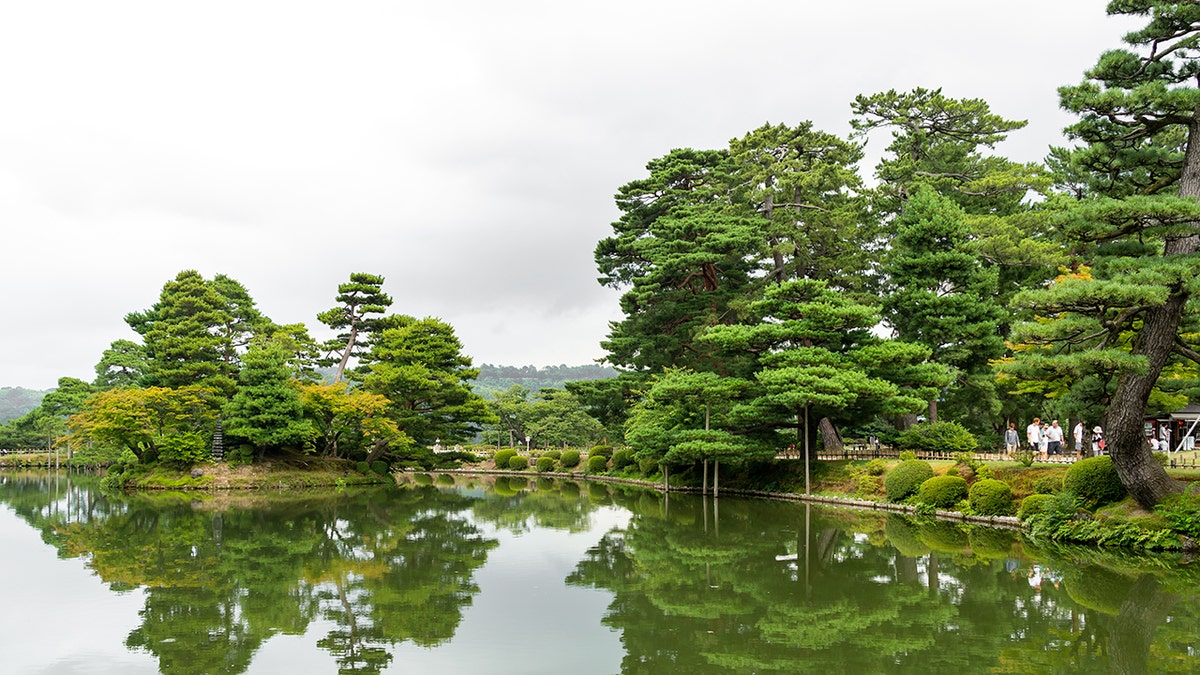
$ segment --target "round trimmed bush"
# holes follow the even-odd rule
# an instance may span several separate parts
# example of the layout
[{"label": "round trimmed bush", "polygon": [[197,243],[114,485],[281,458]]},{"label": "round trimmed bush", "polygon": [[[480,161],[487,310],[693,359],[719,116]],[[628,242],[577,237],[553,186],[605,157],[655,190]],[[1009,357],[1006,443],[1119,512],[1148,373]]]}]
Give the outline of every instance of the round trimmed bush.
[{"label": "round trimmed bush", "polygon": [[614,452],[612,459],[612,464],[614,469],[621,469],[635,463],[633,451],[629,449],[624,449]]},{"label": "round trimmed bush", "polygon": [[1125,496],[1126,491],[1119,478],[1109,454],[1076,461],[1068,470],[1063,481],[1063,489],[1076,495],[1085,509],[1092,510],[1099,506],[1118,501]]},{"label": "round trimmed bush", "polygon": [[642,475],[648,477],[653,475],[657,470],[659,465],[657,459],[640,459],[638,463],[639,470]]},{"label": "round trimmed bush", "polygon": [[554,458],[544,455],[536,460],[535,468],[539,472],[546,472],[550,471],[554,468],[556,461]]},{"label": "round trimmed bush", "polygon": [[507,468],[511,470],[521,471],[527,468],[529,464],[529,459],[521,455],[515,455],[509,459],[507,463]]},{"label": "round trimmed bush", "polygon": [[369,462],[370,470],[379,475],[384,476],[388,475],[388,465],[385,461],[379,460]]},{"label": "round trimmed bush", "polygon": [[591,456],[588,460],[587,469],[588,473],[599,473],[604,472],[607,468],[608,458],[601,456]]},{"label": "round trimmed bush", "polygon": [[941,509],[951,508],[967,497],[968,493],[967,483],[962,477],[955,475],[944,475],[930,478],[920,484],[917,498],[920,503],[931,505]]},{"label": "round trimmed bush", "polygon": [[563,451],[551,448],[553,449],[548,449],[542,453],[541,457],[548,457],[552,459],[557,460],[561,457]]},{"label": "round trimmed bush", "polygon": [[928,461],[913,459],[903,461],[890,471],[885,477],[884,484],[886,494],[890,502],[898,502],[916,493],[924,482],[935,475]]},{"label": "round trimmed bush", "polygon": [[572,468],[578,465],[580,460],[580,453],[576,450],[570,449],[562,452],[561,456],[559,460],[561,464],[564,468]]},{"label": "round trimmed bush", "polygon": [[1055,499],[1055,495],[1043,494],[1032,494],[1023,499],[1018,510],[1017,515],[1019,520],[1024,521],[1035,514],[1040,513]]},{"label": "round trimmed bush", "polygon": [[969,490],[970,507],[977,515],[996,516],[1011,515],[1013,511],[1013,496],[1011,488],[1008,484],[1002,481],[990,478],[977,481]]},{"label": "round trimmed bush", "polygon": [[355,468],[359,473],[366,474],[370,472],[370,464],[365,461],[356,461],[355,464]]},{"label": "round trimmed bush", "polygon": [[613,450],[611,446],[605,445],[598,445],[591,448],[588,454],[589,458],[595,456],[602,456],[606,458],[611,458],[613,454]]},{"label": "round trimmed bush", "polygon": [[887,463],[882,459],[872,459],[866,463],[864,469],[867,474],[873,476],[883,476],[887,471]]},{"label": "round trimmed bush", "polygon": [[508,466],[508,460],[517,455],[516,449],[500,449],[492,456],[496,467],[502,469]]}]

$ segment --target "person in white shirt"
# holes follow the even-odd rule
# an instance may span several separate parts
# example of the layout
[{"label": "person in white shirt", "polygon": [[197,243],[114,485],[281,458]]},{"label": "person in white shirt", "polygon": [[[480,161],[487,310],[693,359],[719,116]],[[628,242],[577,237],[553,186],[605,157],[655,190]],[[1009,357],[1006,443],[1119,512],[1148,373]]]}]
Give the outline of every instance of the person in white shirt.
[{"label": "person in white shirt", "polygon": [[1031,452],[1036,454],[1040,452],[1041,428],[1040,418],[1035,417],[1026,430],[1027,439]]},{"label": "person in white shirt", "polygon": [[1077,457],[1082,459],[1083,455],[1083,443],[1084,427],[1081,420],[1073,429],[1074,444]]},{"label": "person in white shirt", "polygon": [[1047,430],[1047,451],[1048,455],[1061,455],[1062,451],[1063,431],[1059,424],[1058,420],[1053,420],[1051,425]]},{"label": "person in white shirt", "polygon": [[1169,425],[1165,424],[1160,426],[1159,433],[1159,446],[1162,451],[1167,452],[1171,451],[1171,431]]}]

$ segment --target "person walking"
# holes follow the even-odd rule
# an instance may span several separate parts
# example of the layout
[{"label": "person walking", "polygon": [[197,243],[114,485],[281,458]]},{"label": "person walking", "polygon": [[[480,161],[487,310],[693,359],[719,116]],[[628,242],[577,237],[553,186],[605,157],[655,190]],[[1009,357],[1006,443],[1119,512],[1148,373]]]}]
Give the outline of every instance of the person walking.
[{"label": "person walking", "polygon": [[1010,422],[1004,436],[1005,450],[1005,459],[1011,458],[1014,453],[1019,449],[1019,434],[1016,428],[1015,422]]},{"label": "person walking", "polygon": [[1160,425],[1159,432],[1159,447],[1161,451],[1170,453],[1171,449],[1171,431],[1169,423]]},{"label": "person walking", "polygon": [[1074,444],[1077,457],[1081,459],[1084,455],[1083,446],[1084,426],[1081,420],[1079,420],[1073,429]]},{"label": "person walking", "polygon": [[1098,425],[1092,429],[1092,446],[1093,454],[1097,456],[1104,454],[1105,446],[1102,427]]},{"label": "person walking", "polygon": [[1047,455],[1061,456],[1062,452],[1063,438],[1063,431],[1059,424],[1058,420],[1053,420],[1051,426],[1047,428],[1046,432],[1047,440]]},{"label": "person walking", "polygon": [[1031,452],[1036,455],[1040,453],[1041,425],[1040,418],[1035,417],[1027,427],[1026,432],[1026,439]]}]

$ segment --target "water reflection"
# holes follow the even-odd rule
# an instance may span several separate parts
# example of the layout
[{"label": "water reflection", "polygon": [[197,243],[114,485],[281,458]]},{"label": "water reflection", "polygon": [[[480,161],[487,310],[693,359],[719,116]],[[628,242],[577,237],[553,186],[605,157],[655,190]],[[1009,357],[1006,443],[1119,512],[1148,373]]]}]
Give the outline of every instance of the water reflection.
[{"label": "water reflection", "polygon": [[[454,639],[482,592],[476,580],[498,545],[537,533],[551,547],[557,536],[590,536],[594,542],[565,578],[540,580],[537,593],[564,595],[574,588],[596,589],[610,597],[607,610],[590,620],[620,634],[620,670],[625,673],[920,672],[1197,672],[1200,623],[1197,562],[1175,557],[1133,558],[1088,549],[1036,548],[1012,532],[941,522],[916,523],[895,515],[816,508],[800,504],[659,494],[642,490],[534,478],[464,479],[449,476],[421,477],[404,488],[262,496],[239,494],[198,501],[194,495],[105,496],[87,477],[67,480],[34,473],[0,475],[0,502],[38,530],[60,557],[80,558],[116,592],[143,588],[145,603],[124,647],[153,655],[164,673],[252,673],[261,647],[275,636],[293,636],[328,654],[341,672],[371,673],[407,670],[401,654],[407,645],[424,649],[442,673],[464,669],[470,647]],[[565,666],[535,650],[541,659],[518,662],[520,672],[560,672]],[[609,642],[578,634],[572,651],[614,649]],[[517,603],[503,621],[532,622]]]}]

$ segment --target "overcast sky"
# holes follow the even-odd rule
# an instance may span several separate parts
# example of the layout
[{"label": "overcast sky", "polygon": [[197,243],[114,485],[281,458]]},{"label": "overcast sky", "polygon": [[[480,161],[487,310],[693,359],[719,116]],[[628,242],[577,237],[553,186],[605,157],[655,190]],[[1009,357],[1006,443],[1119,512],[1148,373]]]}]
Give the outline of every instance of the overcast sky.
[{"label": "overcast sky", "polygon": [[[1073,82],[1133,24],[1105,17],[1103,1],[843,0],[839,2],[691,0],[356,2],[5,2],[0,11],[0,285],[0,386],[52,387],[61,375],[91,380],[100,354],[115,338],[137,339],[122,317],[153,305],[164,283],[186,268],[242,281],[263,311],[278,323],[304,322],[319,339],[327,336],[314,314],[333,305],[337,285],[357,270],[383,275],[397,313],[438,317],[452,324],[475,364],[579,365],[601,357],[608,321],[618,317],[617,292],[597,285],[593,249],[618,215],[611,197],[622,184],[644,176],[645,163],[678,147],[721,148],[759,125],[811,121],[821,130],[847,135],[850,103],[856,94],[941,86],[949,97],[984,97],[998,114],[1031,122],[1000,149],[1014,160],[1039,161],[1071,118],[1057,108],[1056,87]],[[877,152],[888,140],[879,136],[868,148]]]}]

